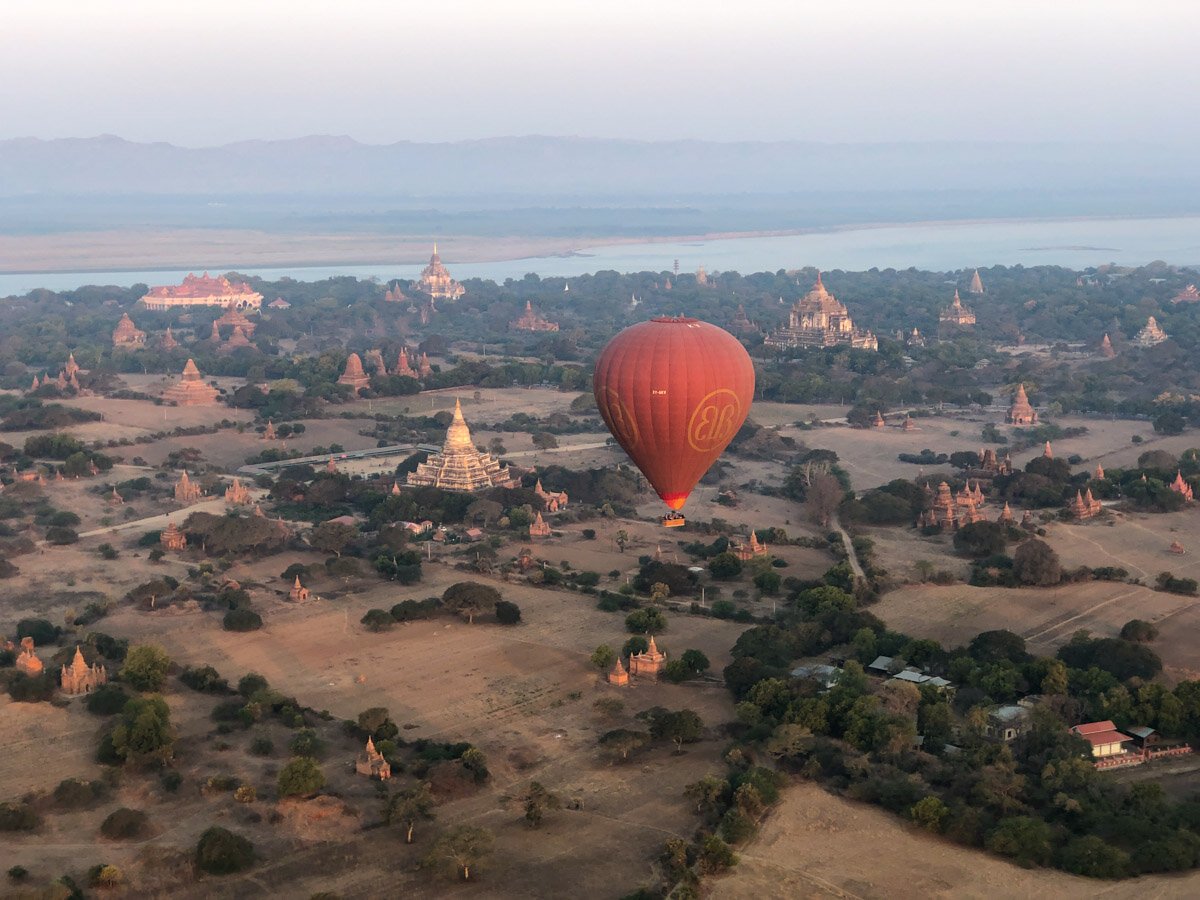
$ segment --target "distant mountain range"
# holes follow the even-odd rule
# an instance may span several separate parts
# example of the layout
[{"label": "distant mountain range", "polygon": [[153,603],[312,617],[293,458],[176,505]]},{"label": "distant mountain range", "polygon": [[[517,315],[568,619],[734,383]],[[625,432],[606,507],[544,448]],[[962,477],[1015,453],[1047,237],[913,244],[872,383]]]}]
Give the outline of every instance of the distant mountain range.
[{"label": "distant mountain range", "polygon": [[0,141],[0,233],[143,226],[257,227],[271,229],[360,228],[441,233],[699,233],[705,230],[766,230],[865,222],[1037,216],[1173,214],[1200,211],[1200,170],[1194,165],[1192,148],[1163,143],[949,143],[839,144],[812,142],[663,142],[532,136],[443,143],[362,144],[346,137],[317,136],[277,141],[252,141],[198,149],[101,137],[53,140],[25,138]]},{"label": "distant mountain range", "polygon": [[530,136],[447,143],[361,144],[347,137],[317,136],[278,141],[249,141],[196,150],[163,143],[135,143],[111,135],[90,138],[50,140],[26,138],[0,141],[0,197],[36,194],[180,195],[295,194],[376,194],[433,198],[507,194],[595,197],[762,194],[824,191],[1073,190],[1090,187],[1159,189],[1174,185],[1200,185],[1192,148],[1167,144],[955,143],[838,144],[810,142],[661,142]]}]

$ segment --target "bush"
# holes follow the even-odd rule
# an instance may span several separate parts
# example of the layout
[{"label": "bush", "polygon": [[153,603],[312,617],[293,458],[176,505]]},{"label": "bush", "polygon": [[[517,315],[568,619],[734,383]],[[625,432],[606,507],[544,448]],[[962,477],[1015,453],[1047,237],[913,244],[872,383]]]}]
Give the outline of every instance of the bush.
[{"label": "bush", "polygon": [[369,631],[377,633],[388,629],[396,622],[391,613],[385,610],[376,608],[368,610],[362,617],[361,622]]},{"label": "bush", "polygon": [[730,580],[740,575],[742,570],[742,563],[734,553],[726,551],[715,556],[709,563],[708,567],[713,578],[720,580]]},{"label": "bush", "polygon": [[101,834],[108,838],[115,840],[125,840],[139,838],[148,833],[148,816],[142,811],[122,807],[109,814],[104,820],[100,827]]},{"label": "bush", "polygon": [[666,630],[667,626],[666,618],[660,610],[652,608],[635,610],[627,616],[625,622],[628,631],[635,634],[659,634]]},{"label": "bush", "polygon": [[60,546],[73,544],[78,542],[78,534],[71,528],[53,526],[46,530],[46,539],[48,543]]},{"label": "bush", "polygon": [[1132,619],[1122,627],[1119,637],[1123,640],[1139,643],[1153,642],[1159,635],[1158,629],[1151,623],[1137,619]]},{"label": "bush", "polygon": [[57,643],[62,630],[46,619],[36,618],[26,618],[18,621],[16,635],[18,642],[25,637],[32,637],[36,646],[42,646]]},{"label": "bush", "polygon": [[1013,556],[1013,570],[1022,583],[1029,585],[1048,586],[1058,584],[1062,578],[1062,568],[1057,553],[1046,543],[1037,539],[1031,539],[1020,544]]},{"label": "bush", "polygon": [[513,602],[501,600],[496,603],[495,612],[496,617],[499,623],[505,625],[515,625],[519,623],[521,618],[521,611],[519,606]]},{"label": "bush", "polygon": [[9,801],[0,803],[0,831],[14,832],[19,831],[32,831],[39,825],[39,817],[27,803]]},{"label": "bush", "polygon": [[223,619],[223,627],[226,631],[241,632],[247,632],[260,629],[263,624],[261,616],[252,610],[243,608],[228,610]]},{"label": "bush", "polygon": [[121,713],[130,699],[129,695],[117,684],[106,684],[95,689],[85,700],[87,710],[93,714],[107,716]]},{"label": "bush", "polygon": [[199,839],[196,854],[196,865],[204,872],[217,875],[232,874],[249,868],[254,863],[254,850],[250,841],[219,826],[213,826],[206,830]]},{"label": "bush", "polygon": [[227,694],[231,690],[227,681],[221,677],[215,668],[209,665],[198,667],[187,667],[179,674],[179,680],[186,686],[198,692],[221,694]]},{"label": "bush", "polygon": [[65,779],[55,788],[53,795],[56,806],[60,808],[70,810],[85,809],[104,799],[108,793],[107,787],[103,782],[78,779]]},{"label": "bush", "polygon": [[309,757],[296,757],[287,764],[280,773],[278,779],[278,792],[281,797],[310,795],[320,790],[325,785],[325,777],[317,761]]},{"label": "bush", "polygon": [[303,728],[295,734],[289,745],[289,751],[295,756],[315,758],[320,757],[322,750],[322,744],[314,730],[307,728]]},{"label": "bush", "polygon": [[261,736],[254,739],[250,744],[249,751],[252,755],[263,757],[270,756],[274,750],[274,745],[270,738],[265,736]]},{"label": "bush", "polygon": [[269,686],[269,683],[265,677],[257,673],[251,672],[239,679],[237,686],[237,692],[244,697],[249,698],[261,691],[265,691]]}]

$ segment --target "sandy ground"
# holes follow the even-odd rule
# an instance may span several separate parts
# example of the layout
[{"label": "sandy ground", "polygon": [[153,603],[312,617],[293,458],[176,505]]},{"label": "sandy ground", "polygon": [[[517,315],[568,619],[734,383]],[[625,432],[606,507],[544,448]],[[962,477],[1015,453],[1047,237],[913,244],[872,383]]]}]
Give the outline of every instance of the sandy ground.
[{"label": "sandy ground", "polygon": [[1200,892],[1200,872],[1180,877],[1147,877],[1113,884],[1046,870],[1026,870],[997,858],[930,837],[880,809],[839,798],[808,782],[789,787],[779,807],[771,813],[759,836],[740,853],[741,862],[730,875],[712,881],[709,896],[716,900],[790,900],[794,898],[836,897],[881,900],[888,898],[1019,898],[1053,896],[1064,898],[1190,898]]}]

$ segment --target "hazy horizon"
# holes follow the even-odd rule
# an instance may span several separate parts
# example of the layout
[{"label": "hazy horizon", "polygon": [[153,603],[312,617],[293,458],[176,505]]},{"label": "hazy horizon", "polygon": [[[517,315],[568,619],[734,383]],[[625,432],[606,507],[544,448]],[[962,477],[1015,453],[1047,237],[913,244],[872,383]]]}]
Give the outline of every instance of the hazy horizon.
[{"label": "hazy horizon", "polygon": [[0,95],[0,138],[119,135],[131,141],[209,147],[248,140],[281,140],[312,135],[347,135],[364,144],[460,141],[509,136],[556,135],[635,140],[788,141],[855,143],[1196,140],[1200,126],[1178,102],[1200,89],[1200,72],[1188,63],[1200,10],[1185,1],[1134,5],[1116,0],[1052,4],[1021,0],[991,6],[936,0],[905,4],[868,0],[837,4],[776,0],[745,3],[617,0],[601,5],[522,0],[493,5],[459,0],[402,6],[371,0],[350,4],[321,0],[163,5],[149,0],[45,0],[8,9],[0,41],[0,78],[18,88]]}]

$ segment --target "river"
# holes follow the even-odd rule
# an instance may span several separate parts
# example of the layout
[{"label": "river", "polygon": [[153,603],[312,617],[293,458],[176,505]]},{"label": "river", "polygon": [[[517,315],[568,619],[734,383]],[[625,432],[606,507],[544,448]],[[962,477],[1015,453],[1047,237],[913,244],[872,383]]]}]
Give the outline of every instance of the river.
[{"label": "river", "polygon": [[[457,278],[518,279],[531,272],[543,276],[574,276],[602,270],[633,271],[666,271],[678,260],[681,271],[693,271],[702,264],[708,271],[734,270],[745,273],[811,266],[827,269],[913,268],[941,271],[996,265],[1060,265],[1078,269],[1110,263],[1140,265],[1157,259],[1182,266],[1200,264],[1200,217],[958,222],[941,222],[845,228],[766,237],[761,236],[619,244],[580,248],[575,254],[486,262],[445,261]],[[179,270],[58,273],[0,274],[0,296],[22,294],[37,288],[68,290],[87,284],[178,284],[187,272]],[[398,264],[238,269],[271,281],[287,276],[305,282],[341,275],[381,279],[415,277],[423,266]]]}]

